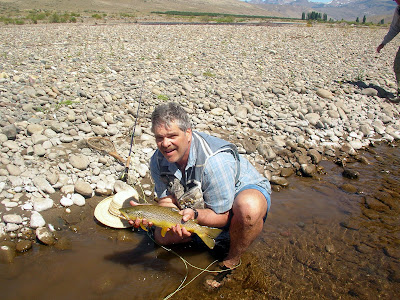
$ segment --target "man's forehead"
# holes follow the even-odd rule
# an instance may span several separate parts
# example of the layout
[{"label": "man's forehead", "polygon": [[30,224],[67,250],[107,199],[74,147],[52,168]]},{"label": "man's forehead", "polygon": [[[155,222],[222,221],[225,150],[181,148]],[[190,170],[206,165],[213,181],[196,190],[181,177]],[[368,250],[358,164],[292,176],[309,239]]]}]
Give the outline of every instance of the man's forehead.
[{"label": "man's forehead", "polygon": [[182,131],[178,126],[175,121],[173,121],[169,123],[163,123],[155,127],[155,133],[163,131],[171,132],[178,132]]}]

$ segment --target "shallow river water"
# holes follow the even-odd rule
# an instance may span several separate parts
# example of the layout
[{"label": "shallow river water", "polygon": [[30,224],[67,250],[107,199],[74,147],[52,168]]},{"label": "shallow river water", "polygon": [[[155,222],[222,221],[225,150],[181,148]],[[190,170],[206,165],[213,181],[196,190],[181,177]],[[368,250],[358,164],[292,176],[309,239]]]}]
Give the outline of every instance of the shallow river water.
[{"label": "shallow river water", "polygon": [[[331,162],[325,161],[321,163],[327,174],[320,176],[320,180],[291,176],[289,187],[273,193],[271,210],[262,233],[243,257],[241,266],[235,271],[230,282],[217,291],[208,291],[202,286],[207,274],[203,273],[186,287],[174,295],[172,299],[379,299],[400,299],[400,194],[399,173],[400,149],[381,145],[364,154],[371,164],[351,163],[347,167],[360,172],[359,179],[348,179],[342,176],[343,168]],[[2,299],[162,299],[177,290],[186,275],[186,283],[202,271],[186,265],[177,255],[155,245],[144,231],[134,232],[128,229],[116,230],[103,227],[93,219],[93,210],[100,198],[89,200],[84,209],[80,208],[73,212],[77,217],[66,228],[65,221],[53,215],[45,216],[60,227],[71,243],[67,250],[37,244],[27,253],[18,255],[13,263],[0,265],[0,287]],[[205,268],[216,259],[214,254],[191,246],[180,246],[172,249],[190,263],[200,268]]]}]

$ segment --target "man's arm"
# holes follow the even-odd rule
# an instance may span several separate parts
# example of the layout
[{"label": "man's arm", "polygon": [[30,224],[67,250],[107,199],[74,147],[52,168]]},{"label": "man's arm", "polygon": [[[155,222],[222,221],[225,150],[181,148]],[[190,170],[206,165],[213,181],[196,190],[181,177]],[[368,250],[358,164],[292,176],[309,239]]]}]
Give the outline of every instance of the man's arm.
[{"label": "man's arm", "polygon": [[[228,221],[229,216],[229,212],[222,213],[218,214],[213,211],[213,210],[207,208],[205,209],[197,209],[198,215],[197,219],[198,223],[198,224],[211,227],[222,227],[226,225]],[[181,211],[183,221],[187,221],[191,219],[195,219],[195,214],[193,209],[189,208],[188,208]]]},{"label": "man's arm", "polygon": [[[198,224],[211,227],[223,227],[227,224],[229,217],[229,210],[231,209],[235,194],[235,181],[237,164],[232,154],[228,152],[221,152],[210,158],[207,161],[202,182],[203,195],[207,208],[203,209],[197,209],[198,214],[197,218]],[[187,221],[196,217],[193,209],[189,208],[181,211],[183,217],[183,221]]]},{"label": "man's arm", "polygon": [[158,205],[167,207],[171,207],[178,208],[176,199],[172,195],[168,195],[168,196],[161,198],[157,200]]},{"label": "man's arm", "polygon": [[388,32],[384,38],[381,44],[378,46],[377,51],[379,53],[381,49],[393,39],[400,31],[400,21],[399,8],[398,6],[395,10],[393,17],[393,19]]}]

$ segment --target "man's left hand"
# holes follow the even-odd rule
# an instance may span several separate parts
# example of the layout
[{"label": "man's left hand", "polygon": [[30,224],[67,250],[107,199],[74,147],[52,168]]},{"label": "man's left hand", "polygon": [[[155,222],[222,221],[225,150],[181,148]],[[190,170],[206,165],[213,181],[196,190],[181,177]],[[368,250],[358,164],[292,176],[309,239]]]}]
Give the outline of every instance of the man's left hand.
[{"label": "man's left hand", "polygon": [[178,212],[182,215],[182,220],[183,222],[187,222],[188,220],[195,219],[195,215],[194,210],[190,208],[185,208],[187,209],[184,209]]}]

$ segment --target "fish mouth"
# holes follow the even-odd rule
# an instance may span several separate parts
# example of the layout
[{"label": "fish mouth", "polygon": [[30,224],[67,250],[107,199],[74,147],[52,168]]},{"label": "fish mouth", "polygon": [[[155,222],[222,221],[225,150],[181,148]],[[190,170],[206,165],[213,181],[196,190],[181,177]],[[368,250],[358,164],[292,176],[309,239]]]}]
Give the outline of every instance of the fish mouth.
[{"label": "fish mouth", "polygon": [[121,214],[119,214],[118,217],[125,220],[129,220],[125,215]]},{"label": "fish mouth", "polygon": [[130,220],[127,214],[120,210],[118,215],[117,216],[122,219],[126,220]]}]

